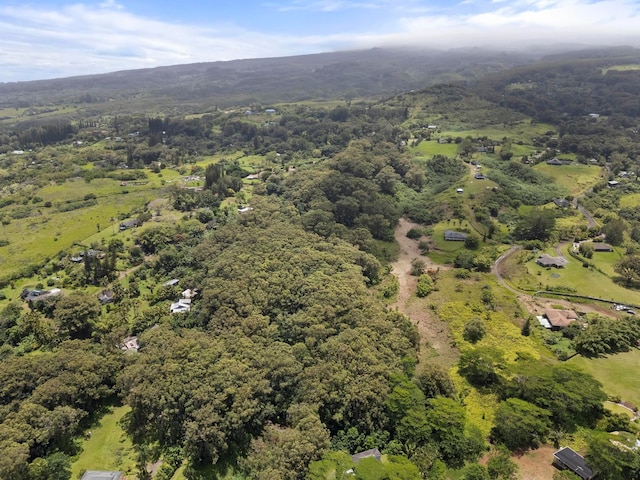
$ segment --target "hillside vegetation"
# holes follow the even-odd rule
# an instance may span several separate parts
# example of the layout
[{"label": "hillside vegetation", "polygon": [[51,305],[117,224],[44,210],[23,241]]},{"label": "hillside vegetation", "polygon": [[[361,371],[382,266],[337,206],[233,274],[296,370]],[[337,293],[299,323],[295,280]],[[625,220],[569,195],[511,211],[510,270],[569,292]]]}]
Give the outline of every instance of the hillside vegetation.
[{"label": "hillside vegetation", "polygon": [[[68,480],[88,469],[122,470],[128,479],[336,479],[348,474],[361,479],[528,479],[533,468],[522,454],[542,446],[573,446],[605,480],[629,480],[640,473],[636,421],[610,406],[619,403],[636,411],[637,393],[630,376],[605,373],[634,367],[640,330],[634,309],[640,307],[640,222],[637,210],[640,127],[633,97],[640,71],[619,67],[634,64],[635,49],[575,53],[508,70],[487,60],[481,68],[462,53],[446,60],[433,53],[372,52],[173,68],[102,77],[93,91],[85,79],[1,86],[26,105],[6,105],[0,142],[0,480]],[[389,65],[408,65],[414,54],[441,62],[430,78],[476,78],[472,81],[413,88],[425,71],[385,73]],[[555,311],[575,310],[580,317],[564,328],[544,329],[535,317]],[[334,59],[370,58],[373,54],[388,62],[344,69]],[[162,73],[167,83],[134,100],[132,95]],[[116,79],[123,83],[113,102],[102,103]],[[400,217],[410,250],[397,247]],[[561,268],[539,265],[542,253],[562,264]],[[174,76],[191,69],[191,84],[187,88]],[[576,97],[593,99],[576,107]],[[372,78],[355,89],[363,74]],[[370,451],[364,460],[351,455]]]}]

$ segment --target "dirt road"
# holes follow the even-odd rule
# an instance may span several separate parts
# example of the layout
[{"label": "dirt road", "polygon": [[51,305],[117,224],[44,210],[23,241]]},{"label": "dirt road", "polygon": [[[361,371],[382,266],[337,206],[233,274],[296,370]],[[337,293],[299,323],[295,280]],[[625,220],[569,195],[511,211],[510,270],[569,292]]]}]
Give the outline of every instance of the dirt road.
[{"label": "dirt road", "polygon": [[456,349],[452,347],[452,339],[450,335],[448,325],[442,321],[426,307],[425,302],[415,296],[417,278],[411,275],[411,263],[413,259],[420,258],[425,262],[427,269],[438,269],[442,270],[449,267],[435,264],[427,257],[420,256],[419,241],[407,238],[406,234],[411,228],[420,226],[402,217],[395,231],[394,236],[400,247],[400,251],[397,261],[392,264],[392,274],[397,277],[399,285],[397,300],[391,307],[398,310],[408,316],[416,325],[421,337],[421,348],[423,352],[430,347],[438,354],[434,361],[448,367],[454,364],[457,360],[458,354]]}]

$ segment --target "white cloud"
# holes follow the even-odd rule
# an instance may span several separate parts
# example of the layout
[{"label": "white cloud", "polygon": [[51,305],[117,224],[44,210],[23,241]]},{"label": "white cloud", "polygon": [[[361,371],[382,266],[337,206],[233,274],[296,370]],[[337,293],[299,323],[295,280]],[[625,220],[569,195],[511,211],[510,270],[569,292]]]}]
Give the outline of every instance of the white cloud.
[{"label": "white cloud", "polygon": [[[381,34],[375,25],[368,34],[345,32],[341,34],[296,36],[281,32],[272,35],[248,30],[235,24],[221,23],[205,27],[143,18],[129,12],[114,0],[105,0],[98,6],[74,4],[54,9],[38,9],[27,6],[0,6],[0,81],[8,81],[99,73],[127,69],[207,61],[279,56],[388,45],[422,45],[441,48],[468,46],[498,46],[509,50],[532,42],[545,43],[578,42],[589,44],[627,44],[640,45],[640,16],[638,4],[631,0],[524,0],[492,2],[497,0],[474,1],[472,14],[460,3],[445,13],[441,8],[420,0],[405,0],[391,4],[391,0],[367,0],[352,2],[341,0],[320,0],[312,2],[290,1],[285,4],[291,6],[304,4],[326,9],[354,7],[363,8],[388,8],[389,15],[384,27],[389,34]],[[403,6],[399,18],[397,8]]]},{"label": "white cloud", "polygon": [[565,42],[580,42],[593,45],[604,44],[627,44],[640,45],[640,14],[637,2],[630,0],[598,0],[589,2],[584,0],[523,0],[512,2],[499,2],[494,9],[479,13],[448,16],[434,16],[406,17],[401,21],[404,31],[388,38],[395,43],[403,43],[412,40],[440,47],[451,46],[500,46],[504,48],[516,48],[532,42],[556,43]]}]

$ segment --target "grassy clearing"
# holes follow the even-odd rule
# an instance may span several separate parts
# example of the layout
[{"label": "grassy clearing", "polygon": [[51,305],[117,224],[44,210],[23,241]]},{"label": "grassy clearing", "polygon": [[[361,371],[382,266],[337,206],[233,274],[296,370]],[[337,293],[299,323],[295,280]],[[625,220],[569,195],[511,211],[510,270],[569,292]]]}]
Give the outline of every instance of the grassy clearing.
[{"label": "grassy clearing", "polygon": [[605,74],[609,71],[629,71],[640,70],[640,65],[638,64],[627,64],[625,65],[617,65],[609,67],[603,68],[601,69],[602,73],[603,74]]},{"label": "grassy clearing", "polygon": [[638,372],[640,368],[640,350],[634,348],[634,350],[600,358],[589,358],[577,356],[569,360],[569,362],[579,366],[603,384],[605,391],[610,395],[618,396],[624,401],[630,401],[636,405],[640,405],[640,382],[638,382]]},{"label": "grassy clearing", "polygon": [[[140,190],[125,194],[106,196],[99,199],[96,205],[66,212],[58,212],[42,207],[40,215],[12,221],[9,225],[2,225],[2,238],[9,240],[9,245],[0,248],[0,269],[4,275],[14,273],[26,264],[37,263],[47,258],[53,258],[58,252],[67,250],[76,242],[85,243],[89,237],[93,237],[100,230],[101,234],[100,238],[118,234],[117,222],[111,220],[121,214],[126,214],[135,209],[142,209],[146,204],[157,196],[160,192],[151,190]],[[126,232],[119,232],[121,236],[127,235]],[[79,182],[79,186],[84,186],[84,182]]]},{"label": "grassy clearing", "polygon": [[[564,269],[544,268],[535,263],[536,256],[532,253],[523,251],[507,259],[504,263],[506,277],[516,288],[527,291],[546,290],[559,287],[570,287],[576,290],[575,293],[583,295],[594,296],[607,300],[640,304],[640,292],[627,289],[612,281],[608,276],[593,269],[584,268],[581,263],[564,252],[565,258],[569,259],[567,265]],[[596,264],[602,263],[602,267],[605,271],[610,268],[612,258],[597,257],[601,255],[616,255],[612,254],[598,253],[593,256]],[[555,256],[555,249],[549,249],[548,254]]]},{"label": "grassy clearing", "polygon": [[437,141],[423,141],[418,145],[412,148],[413,151],[420,154],[430,156],[439,155],[443,155],[449,157],[454,157],[457,155],[458,145],[454,143],[449,143],[441,144]]},{"label": "grassy clearing", "polygon": [[122,471],[126,474],[132,474],[135,470],[135,455],[132,442],[121,428],[120,422],[125,414],[131,410],[127,405],[115,408],[101,419],[98,427],[91,430],[91,437],[83,441],[82,451],[71,467],[72,478],[79,478],[80,471],[89,470],[109,470]]},{"label": "grassy clearing", "polygon": [[514,142],[521,141],[526,144],[530,143],[532,139],[542,135],[549,131],[554,131],[556,128],[549,124],[539,123],[532,124],[530,120],[523,120],[511,126],[497,125],[476,129],[455,131],[455,130],[441,132],[444,137],[446,135],[455,137],[459,136],[464,138],[468,136],[475,138],[486,136],[490,138],[498,140],[507,137],[511,138]]},{"label": "grassy clearing", "polygon": [[619,203],[620,208],[632,208],[640,206],[640,193],[629,194],[624,196],[620,198]]},{"label": "grassy clearing", "polygon": [[578,164],[557,166],[549,165],[543,162],[533,167],[538,171],[552,178],[556,184],[566,188],[569,193],[574,196],[583,192],[601,180],[603,173],[602,167]]},{"label": "grassy clearing", "polygon": [[463,230],[474,231],[468,221],[452,221],[450,222],[442,222],[432,227],[432,231],[430,239],[433,246],[428,255],[434,262],[443,264],[452,263],[459,251],[464,248],[464,242],[448,241],[444,240],[444,230],[465,231]]},{"label": "grassy clearing", "polygon": [[605,402],[605,408],[609,411],[616,414],[622,414],[628,416],[629,418],[633,418],[633,414],[630,410],[619,405],[611,402]]}]

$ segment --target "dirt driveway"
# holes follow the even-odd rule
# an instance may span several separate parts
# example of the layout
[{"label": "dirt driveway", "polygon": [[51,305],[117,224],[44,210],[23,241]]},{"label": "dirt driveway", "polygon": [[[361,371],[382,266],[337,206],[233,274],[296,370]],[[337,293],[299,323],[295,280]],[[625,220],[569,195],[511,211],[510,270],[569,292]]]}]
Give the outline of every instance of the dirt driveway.
[{"label": "dirt driveway", "polygon": [[417,326],[421,339],[421,351],[431,347],[437,355],[434,361],[448,367],[452,366],[457,360],[458,355],[457,350],[452,347],[452,339],[450,335],[448,325],[440,320],[431,311],[427,309],[423,301],[415,296],[417,277],[411,275],[411,261],[420,257],[425,263],[427,269],[438,269],[442,270],[449,267],[433,263],[428,257],[421,256],[419,245],[420,240],[409,239],[406,235],[409,229],[420,226],[402,217],[395,230],[394,236],[400,247],[400,251],[397,261],[392,264],[392,274],[397,277],[399,285],[397,300],[391,307],[398,310],[408,316]]}]

